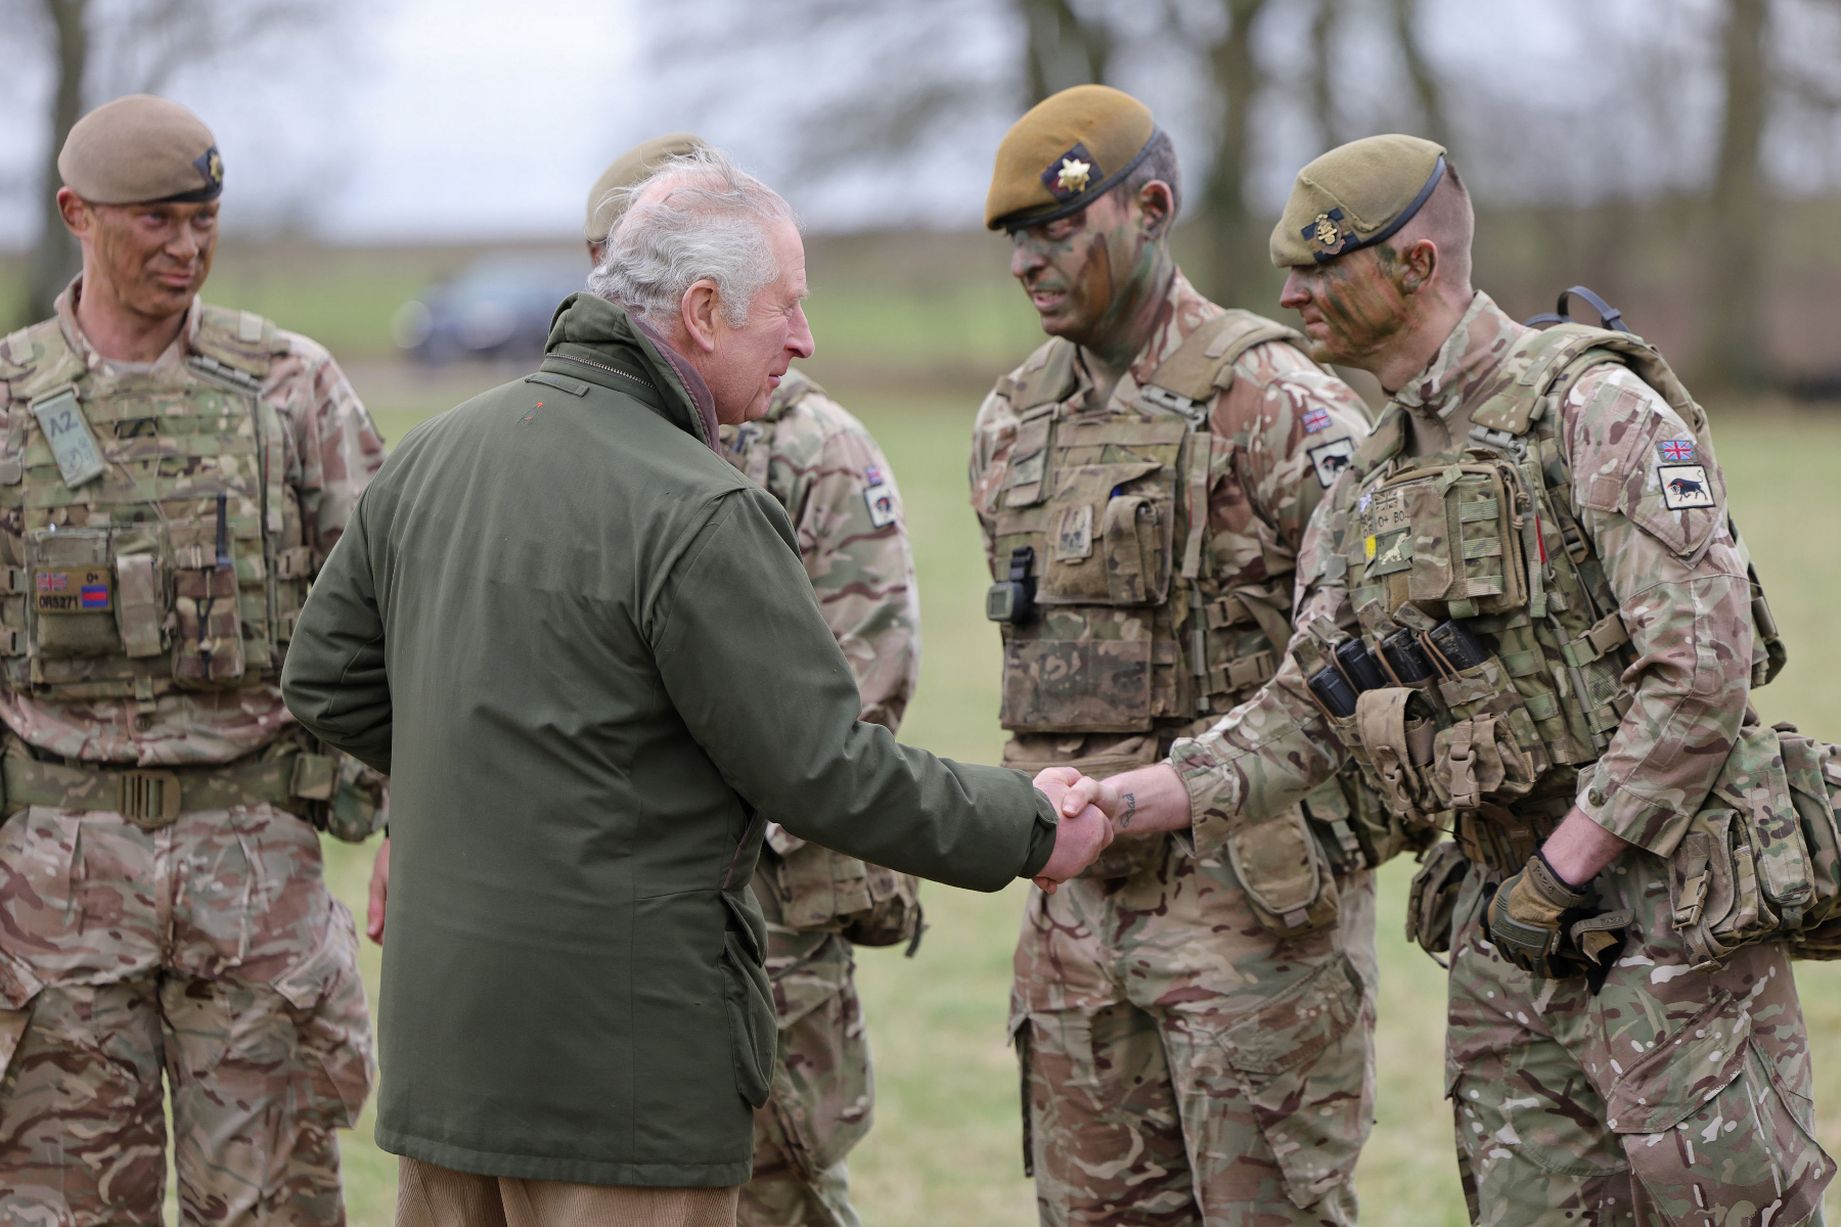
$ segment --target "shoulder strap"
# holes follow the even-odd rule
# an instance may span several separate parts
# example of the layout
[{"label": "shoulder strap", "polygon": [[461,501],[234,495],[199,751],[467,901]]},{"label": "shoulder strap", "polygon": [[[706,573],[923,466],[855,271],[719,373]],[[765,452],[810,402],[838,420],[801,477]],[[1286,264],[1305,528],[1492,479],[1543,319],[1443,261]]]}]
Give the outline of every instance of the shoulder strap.
[{"label": "shoulder strap", "polygon": [[1200,325],[1152,374],[1146,383],[1192,402],[1207,401],[1232,384],[1234,363],[1253,346],[1277,339],[1300,345],[1304,339],[1296,330],[1243,309],[1227,309],[1219,316]]},{"label": "shoulder strap", "polygon": [[1053,338],[1035,351],[1023,365],[1001,381],[999,386],[1018,413],[1063,399],[1077,383],[1074,368],[1076,345],[1061,338]]},{"label": "shoulder strap", "polygon": [[275,324],[254,313],[205,304],[202,308],[198,329],[191,343],[193,365],[234,383],[259,385],[266,377],[275,359],[288,351],[288,345]]},{"label": "shoulder strap", "polygon": [[16,330],[0,342],[0,378],[11,386],[14,399],[29,402],[80,379],[86,368],[80,355],[68,342],[57,320],[53,318]]}]

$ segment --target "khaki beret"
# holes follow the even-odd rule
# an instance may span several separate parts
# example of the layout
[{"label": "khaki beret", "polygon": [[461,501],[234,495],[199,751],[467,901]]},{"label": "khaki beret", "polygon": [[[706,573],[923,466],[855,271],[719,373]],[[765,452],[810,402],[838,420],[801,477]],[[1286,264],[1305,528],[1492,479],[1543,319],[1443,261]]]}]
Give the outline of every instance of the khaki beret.
[{"label": "khaki beret", "polygon": [[1281,217],[1269,240],[1271,262],[1280,267],[1319,264],[1390,238],[1418,212],[1446,173],[1445,147],[1427,140],[1400,133],[1367,137],[1335,148],[1307,164],[1298,174]]},{"label": "khaki beret", "polygon": [[658,165],[671,158],[695,152],[708,147],[707,142],[690,133],[673,133],[654,138],[632,148],[608,166],[593,186],[587,198],[584,236],[589,243],[603,243],[624,210],[624,198],[615,194],[621,189],[631,188],[646,178]]},{"label": "khaki beret", "polygon": [[1158,130],[1147,107],[1132,96],[1103,85],[1080,85],[1058,92],[1034,106],[1010,128],[998,147],[985,210],[987,228],[1013,230],[1054,220],[1080,211],[1124,179],[1144,159]]},{"label": "khaki beret", "polygon": [[142,93],[119,98],[90,111],[72,127],[56,162],[62,182],[85,201],[101,204],[210,201],[219,197],[223,186],[223,164],[211,132],[193,112],[176,102]]}]

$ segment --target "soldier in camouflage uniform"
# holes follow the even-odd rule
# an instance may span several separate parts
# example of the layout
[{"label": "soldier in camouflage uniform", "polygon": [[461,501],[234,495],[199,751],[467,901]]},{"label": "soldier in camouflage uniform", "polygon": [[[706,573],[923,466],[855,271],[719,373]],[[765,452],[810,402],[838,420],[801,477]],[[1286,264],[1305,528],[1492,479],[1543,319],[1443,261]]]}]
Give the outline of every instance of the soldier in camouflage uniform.
[{"label": "soldier in camouflage uniform", "polygon": [[[1083,85],[1048,98],[1015,124],[998,151],[986,222],[1011,234],[1012,266],[1052,338],[987,397],[975,423],[970,483],[995,581],[986,611],[1003,625],[1005,764],[1032,770],[1058,763],[1100,776],[1153,761],[1267,680],[1289,635],[1294,557],[1308,517],[1365,434],[1365,415],[1353,391],[1301,353],[1295,331],[1203,300],[1172,263],[1167,243],[1179,192],[1174,152],[1141,103],[1113,89]],[[1025,1078],[1025,1163],[1034,1170],[1041,1221],[1052,1224],[1351,1223],[1356,1215],[1352,1173],[1372,1119],[1373,897],[1364,832],[1336,784],[1199,860],[1162,835],[1133,839],[1130,814],[1116,817],[1121,836],[1087,875],[1029,899],[1016,951],[1012,1027]]]},{"label": "soldier in camouflage uniform", "polygon": [[[1238,820],[1285,806],[1352,756],[1410,821],[1454,827],[1415,879],[1408,929],[1432,952],[1451,952],[1446,1087],[1454,1106],[1460,1173],[1473,1222],[1494,1227],[1556,1223],[1795,1224],[1816,1216],[1834,1164],[1812,1137],[1811,1074],[1804,1026],[1784,943],[1710,941],[1757,920],[1785,836],[1748,774],[1778,743],[1747,706],[1748,687],[1768,681],[1784,657],[1732,521],[1704,417],[1653,350],[1630,335],[1569,324],[1540,333],[1515,322],[1470,285],[1471,205],[1439,145],[1387,135],[1337,148],[1303,169],[1270,245],[1275,263],[1291,269],[1284,293],[1323,356],[1372,370],[1393,399],[1314,522],[1300,561],[1299,631],[1274,682],[1202,737],[1177,743],[1169,763],[1089,787],[1151,827],[1188,831],[1200,855],[1220,846]],[[1335,646],[1385,673],[1368,685],[1329,664]]]},{"label": "soldier in camouflage uniform", "polygon": [[84,272],[58,299],[56,317],[0,340],[0,402],[8,437],[0,458],[0,657],[4,822],[0,832],[0,1218],[12,1223],[160,1223],[166,1160],[161,1078],[169,1090],[181,1210],[187,1223],[342,1224],[336,1129],[354,1124],[372,1081],[372,1046],[351,918],[323,884],[316,824],[362,839],[379,811],[355,789],[355,768],[310,744],[282,705],[279,662],[311,578],[343,529],[362,485],[383,459],[382,440],[324,348],[253,315],[204,306],[195,298],[211,263],[223,169],[209,131],[188,110],[142,95],[102,106],[75,125],[60,156],[60,211],[83,247]]},{"label": "soldier in camouflage uniform", "polygon": [[[770,1102],[755,1114],[753,1178],[741,1193],[736,1221],[744,1227],[855,1227],[859,1220],[849,1201],[845,1157],[871,1126],[873,1093],[870,1052],[853,975],[852,947],[916,941],[922,921],[914,879],[801,840],[771,821],[752,886],[768,923],[766,962],[780,1026]],[[794,369],[782,379],[764,418],[720,429],[724,455],[786,508],[823,615],[850,665],[862,698],[862,719],[896,730],[918,680],[920,624],[912,558],[891,468],[865,426]],[[621,195],[665,159],[703,146],[697,137],[675,133],[641,145],[610,165],[589,195],[584,234],[595,257],[625,202]]]}]

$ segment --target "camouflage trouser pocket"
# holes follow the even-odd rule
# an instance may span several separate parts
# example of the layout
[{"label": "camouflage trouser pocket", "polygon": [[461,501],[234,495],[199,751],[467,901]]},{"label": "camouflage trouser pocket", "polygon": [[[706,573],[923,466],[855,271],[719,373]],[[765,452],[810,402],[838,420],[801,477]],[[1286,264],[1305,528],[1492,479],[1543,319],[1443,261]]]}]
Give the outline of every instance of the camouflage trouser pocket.
[{"label": "camouflage trouser pocket", "polygon": [[1817,1211],[1836,1166],[1812,1135],[1812,1104],[1800,1091],[1786,1087],[1753,1034],[1752,1019],[1741,1005],[1729,999],[1716,1002],[1646,1054],[1614,1087],[1607,1101],[1607,1123],[1618,1137],[1657,1221],[1681,1227],[1711,1221],[1729,1221],[1800,1223]]},{"label": "camouflage trouser pocket", "polygon": [[0,949],[0,1098],[4,1098],[8,1072],[29,1025],[33,1002],[44,986],[26,964]]},{"label": "camouflage trouser pocket", "polygon": [[1285,938],[1318,931],[1336,923],[1339,899],[1335,876],[1300,807],[1293,806],[1263,818],[1254,818],[1240,811],[1229,817],[1225,852],[1254,916],[1265,929]]},{"label": "camouflage trouser pocket", "polygon": [[1369,1067],[1372,1016],[1359,974],[1347,957],[1339,954],[1260,1008],[1228,1025],[1220,1036],[1228,1063],[1238,1073],[1253,1115],[1282,1172],[1288,1196],[1299,1207],[1309,1207],[1352,1178],[1356,1161],[1372,1123],[1373,1090]]},{"label": "camouflage trouser pocket", "polygon": [[872,1093],[870,1057],[853,986],[833,994],[797,1019],[787,1020],[778,1035],[779,1055],[773,1067],[771,1100],[766,1111],[772,1114],[781,1147],[798,1176],[810,1182],[841,1162],[870,1129]]},{"label": "camouflage trouser pocket", "polygon": [[357,960],[357,940],[351,915],[342,903],[331,902],[324,941],[309,957],[275,981],[273,988],[288,1002],[294,1015],[312,1111],[332,1126],[347,1128],[355,1126],[373,1082],[374,1068],[370,1021]]},{"label": "camouflage trouser pocket", "polygon": [[1411,881],[1406,917],[1406,938],[1434,956],[1448,952],[1451,948],[1458,896],[1470,865],[1455,842],[1446,841],[1436,845],[1424,856],[1421,866]]}]

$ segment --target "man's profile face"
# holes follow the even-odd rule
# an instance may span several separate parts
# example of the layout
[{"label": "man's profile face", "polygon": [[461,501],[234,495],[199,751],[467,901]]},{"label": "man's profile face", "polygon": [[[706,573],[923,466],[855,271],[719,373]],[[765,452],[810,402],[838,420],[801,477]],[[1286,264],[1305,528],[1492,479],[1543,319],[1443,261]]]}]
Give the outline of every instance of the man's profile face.
[{"label": "man's profile face", "polygon": [[1322,264],[1292,267],[1281,291],[1280,305],[1298,312],[1314,360],[1370,370],[1407,323],[1406,298],[1393,274],[1394,253],[1390,247],[1368,247]]},{"label": "man's profile face", "polygon": [[714,396],[718,421],[728,425],[760,418],[767,412],[773,392],[793,361],[811,357],[815,345],[802,306],[807,293],[803,244],[795,225],[785,219],[772,224],[767,232],[779,274],[755,295],[747,317],[738,328],[716,313],[716,340],[706,377]]},{"label": "man's profile face", "polygon": [[76,215],[72,228],[85,248],[89,273],[84,286],[86,295],[101,295],[133,314],[150,319],[166,319],[186,311],[208,277],[216,245],[219,202],[100,205],[80,201],[65,217]]},{"label": "man's profile face", "polygon": [[1043,332],[1088,346],[1107,334],[1136,272],[1136,262],[1148,247],[1136,232],[1131,209],[1114,189],[1073,215],[1013,231],[1010,270],[1037,309]]}]

